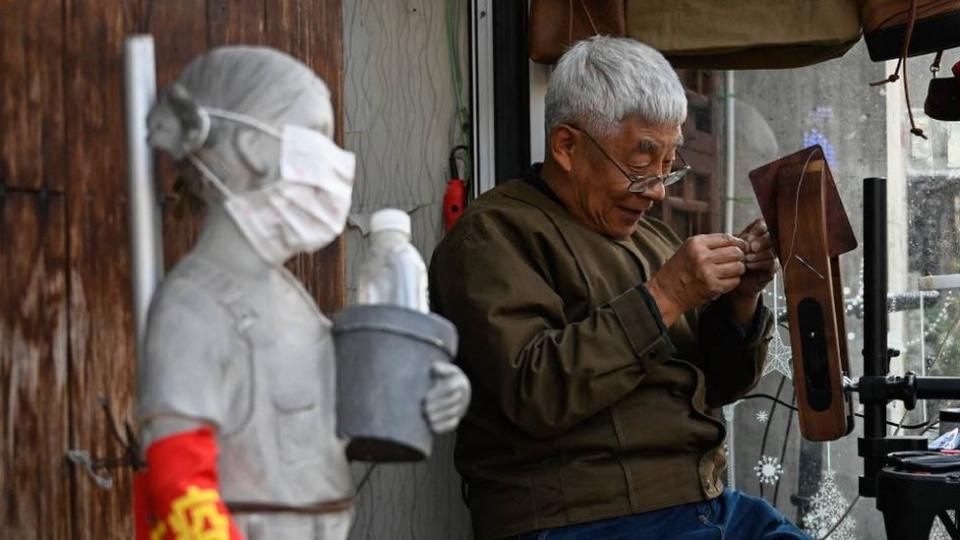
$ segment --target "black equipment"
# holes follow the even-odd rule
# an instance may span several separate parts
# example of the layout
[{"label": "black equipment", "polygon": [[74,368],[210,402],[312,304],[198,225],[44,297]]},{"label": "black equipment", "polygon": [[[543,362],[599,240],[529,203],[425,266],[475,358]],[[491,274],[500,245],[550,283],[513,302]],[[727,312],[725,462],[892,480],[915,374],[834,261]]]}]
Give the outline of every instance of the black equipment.
[{"label": "black equipment", "polygon": [[858,453],[864,460],[864,472],[859,481],[860,496],[877,498],[877,507],[883,514],[888,540],[918,540],[928,538],[934,517],[940,518],[951,538],[960,540],[956,517],[951,520],[947,510],[960,511],[960,456],[927,451],[927,440],[922,437],[888,437],[886,429],[886,406],[892,400],[902,400],[907,409],[913,409],[918,399],[960,399],[960,378],[942,377],[919,377],[909,372],[903,377],[888,376],[890,358],[900,353],[887,347],[887,320],[886,180],[882,178],[865,178],[864,182],[863,219],[864,241],[864,376],[847,389],[859,392],[860,401],[864,406],[864,436],[858,439]]}]

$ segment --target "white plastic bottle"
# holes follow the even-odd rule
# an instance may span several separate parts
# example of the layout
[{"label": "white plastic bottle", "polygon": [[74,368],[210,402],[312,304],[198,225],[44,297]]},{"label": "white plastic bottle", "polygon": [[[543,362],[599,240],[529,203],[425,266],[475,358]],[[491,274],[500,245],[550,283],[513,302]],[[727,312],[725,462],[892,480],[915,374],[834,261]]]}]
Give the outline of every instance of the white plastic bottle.
[{"label": "white plastic bottle", "polygon": [[425,313],[429,313],[429,304],[427,292],[427,271],[424,261],[410,241],[411,233],[410,218],[404,211],[388,208],[377,211],[371,218],[371,236],[369,249],[360,267],[358,279],[358,304],[387,304],[399,306]]}]

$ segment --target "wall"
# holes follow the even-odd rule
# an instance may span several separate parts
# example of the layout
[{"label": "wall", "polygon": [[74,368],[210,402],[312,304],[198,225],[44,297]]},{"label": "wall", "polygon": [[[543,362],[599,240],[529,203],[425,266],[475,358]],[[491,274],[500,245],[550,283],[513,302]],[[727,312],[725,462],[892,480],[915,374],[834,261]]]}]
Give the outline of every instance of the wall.
[{"label": "wall", "polygon": [[[447,156],[454,143],[456,107],[448,53],[444,0],[409,0],[403,1],[345,0],[343,4],[345,71],[345,146],[358,156],[358,175],[355,187],[351,223],[347,233],[347,286],[350,297],[355,291],[357,270],[363,254],[364,232],[371,213],[388,205],[411,213],[413,242],[427,261],[442,234],[441,203],[447,177]],[[460,496],[459,477],[452,465],[453,435],[437,438],[432,457],[425,463],[377,466],[361,491],[352,539],[458,539],[470,537],[469,518]],[[462,52],[466,52],[466,5],[464,1],[458,24]],[[369,465],[354,464],[355,477],[362,478]],[[465,57],[460,59],[465,73]]]}]

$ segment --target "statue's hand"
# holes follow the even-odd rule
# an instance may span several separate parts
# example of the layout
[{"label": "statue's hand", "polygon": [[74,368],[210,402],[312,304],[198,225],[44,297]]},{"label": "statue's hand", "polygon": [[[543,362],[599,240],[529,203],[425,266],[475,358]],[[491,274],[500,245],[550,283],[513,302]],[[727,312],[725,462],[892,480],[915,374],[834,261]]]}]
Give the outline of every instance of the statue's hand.
[{"label": "statue's hand", "polygon": [[463,372],[454,364],[447,362],[435,362],[432,366],[433,385],[427,394],[424,403],[424,411],[433,432],[437,434],[444,433],[454,430],[465,413],[470,402],[471,388],[469,381]]}]

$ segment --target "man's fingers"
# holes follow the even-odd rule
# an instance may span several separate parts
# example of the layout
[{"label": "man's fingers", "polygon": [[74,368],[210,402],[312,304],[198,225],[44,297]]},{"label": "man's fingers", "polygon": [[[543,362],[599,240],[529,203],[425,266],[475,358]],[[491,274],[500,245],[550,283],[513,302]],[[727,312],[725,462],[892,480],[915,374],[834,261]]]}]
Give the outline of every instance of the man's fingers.
[{"label": "man's fingers", "polygon": [[752,230],[762,218],[756,218],[744,227],[737,235],[739,237],[744,238],[748,236],[753,232]]},{"label": "man's fingers", "polygon": [[765,261],[771,260],[776,258],[775,254],[770,249],[759,252],[753,253],[747,253],[744,260],[748,263],[760,262]]},{"label": "man's fingers", "polygon": [[775,259],[756,262],[749,262],[745,264],[747,271],[753,271],[757,270],[771,273],[775,273],[778,268],[778,266]]},{"label": "man's fingers", "polygon": [[731,277],[733,278],[717,279],[716,294],[712,295],[712,299],[713,299],[734,289],[739,285],[740,281],[740,277]]},{"label": "man's fingers", "polygon": [[742,262],[730,262],[728,263],[715,265],[715,276],[719,279],[723,280],[731,278],[738,278],[746,272],[746,265]]},{"label": "man's fingers", "polygon": [[772,249],[773,245],[772,240],[768,233],[763,235],[752,237],[748,243],[748,252],[753,253],[757,253]]},{"label": "man's fingers", "polygon": [[729,246],[711,250],[709,253],[709,261],[715,264],[720,264],[745,260],[745,254],[739,247]]},{"label": "man's fingers", "polygon": [[767,232],[767,226],[762,217],[755,219],[746,226],[737,236],[743,238],[750,235],[755,236],[761,235]]},{"label": "man's fingers", "polygon": [[698,235],[697,239],[701,242],[703,246],[711,250],[729,246],[733,246],[738,248],[743,251],[746,251],[748,246],[746,241],[733,235],[722,233],[713,233],[715,234]]}]

